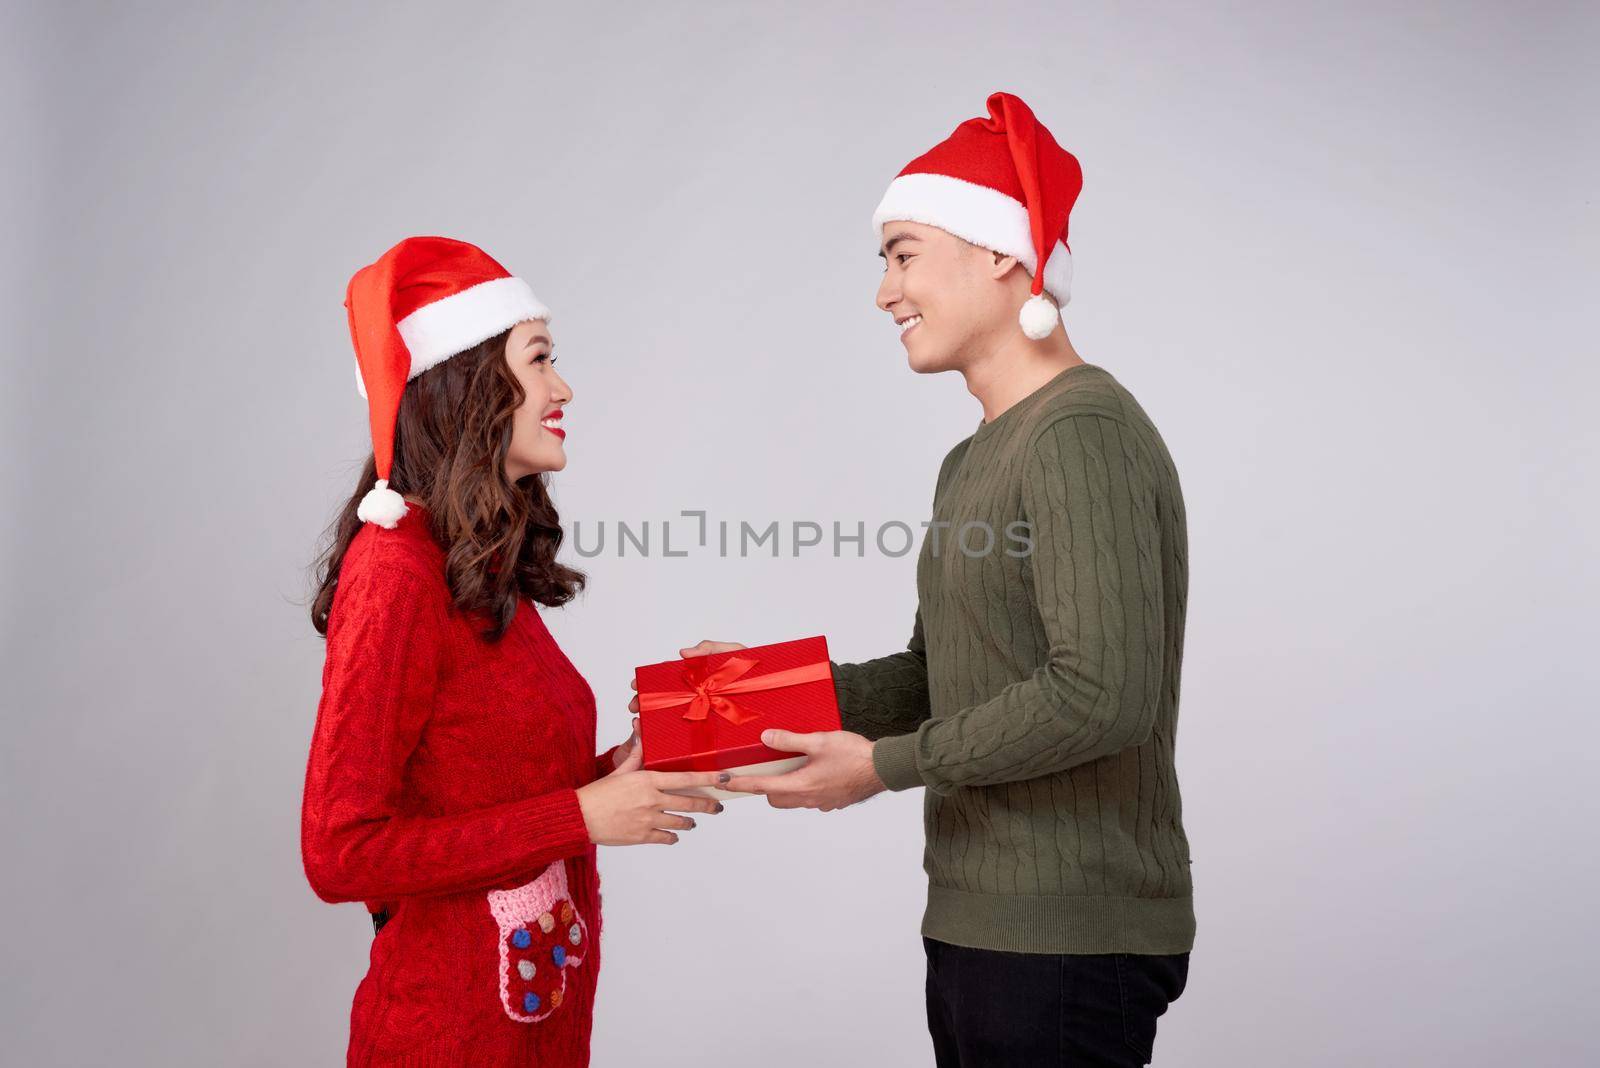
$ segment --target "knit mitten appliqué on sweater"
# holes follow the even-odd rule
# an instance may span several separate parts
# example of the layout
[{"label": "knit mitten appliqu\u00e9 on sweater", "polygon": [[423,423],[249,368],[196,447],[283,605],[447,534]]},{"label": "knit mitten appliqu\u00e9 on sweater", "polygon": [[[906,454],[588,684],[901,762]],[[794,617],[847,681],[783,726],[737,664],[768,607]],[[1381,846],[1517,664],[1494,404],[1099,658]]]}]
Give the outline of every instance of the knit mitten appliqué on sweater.
[{"label": "knit mitten appliqu\u00e9 on sweater", "polygon": [[500,997],[506,1013],[513,1020],[528,1023],[543,1020],[561,1006],[565,993],[567,969],[580,965],[587,946],[587,925],[570,898],[564,860],[551,863],[535,880],[517,888],[488,892],[488,903],[498,927],[500,967]]}]

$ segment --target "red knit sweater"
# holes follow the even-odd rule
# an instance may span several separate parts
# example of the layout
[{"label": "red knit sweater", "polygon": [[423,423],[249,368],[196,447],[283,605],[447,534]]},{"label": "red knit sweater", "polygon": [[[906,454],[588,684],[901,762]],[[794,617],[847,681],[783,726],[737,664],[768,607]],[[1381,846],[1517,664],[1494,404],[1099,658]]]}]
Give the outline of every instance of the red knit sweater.
[{"label": "red knit sweater", "polygon": [[343,561],[329,622],[322,694],[309,758],[302,812],[302,853],[307,876],[317,895],[330,902],[365,901],[392,914],[372,944],[369,969],[353,997],[349,1065],[539,1065],[544,1068],[587,1066],[601,927],[600,879],[575,789],[611,769],[612,752],[595,757],[596,714],[592,692],[546,630],[536,606],[524,600],[503,638],[493,644],[478,636],[483,624],[454,610],[444,577],[444,552],[430,534],[427,513],[414,505],[393,531],[367,524],[354,538]]}]

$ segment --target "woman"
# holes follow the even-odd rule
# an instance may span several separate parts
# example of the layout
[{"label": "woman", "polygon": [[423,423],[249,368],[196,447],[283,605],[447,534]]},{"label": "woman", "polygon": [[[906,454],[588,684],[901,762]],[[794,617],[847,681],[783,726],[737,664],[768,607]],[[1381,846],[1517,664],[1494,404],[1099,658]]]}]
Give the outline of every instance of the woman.
[{"label": "woman", "polygon": [[319,564],[312,624],[328,638],[322,693],[308,766],[302,814],[302,854],[309,882],[324,901],[366,901],[379,931],[352,1007],[349,1064],[587,1066],[601,922],[595,845],[670,844],[695,822],[678,812],[721,812],[718,802],[663,792],[727,780],[715,772],[666,774],[641,771],[637,735],[596,758],[593,693],[548,634],[535,605],[562,606],[582,587],[584,576],[554,560],[562,535],[544,476],[566,466],[561,419],[572,392],[555,370],[547,312],[527,286],[474,246],[442,238],[409,238],[353,277],[346,297],[360,386],[369,403],[373,454]]}]

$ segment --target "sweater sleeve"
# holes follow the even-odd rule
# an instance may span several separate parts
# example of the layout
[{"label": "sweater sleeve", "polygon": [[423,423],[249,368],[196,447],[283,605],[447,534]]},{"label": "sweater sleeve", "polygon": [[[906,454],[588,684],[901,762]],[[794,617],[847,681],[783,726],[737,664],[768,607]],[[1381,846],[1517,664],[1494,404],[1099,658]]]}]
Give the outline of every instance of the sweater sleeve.
[{"label": "sweater sleeve", "polygon": [[584,853],[590,842],[575,790],[568,788],[481,809],[425,818],[399,813],[403,771],[427,725],[441,661],[444,608],[429,579],[404,566],[365,558],[347,561],[330,622],[322,692],[308,765],[302,812],[302,857],[308,880],[318,896],[328,901],[379,900],[489,888],[516,880],[554,860]]},{"label": "sweater sleeve", "polygon": [[856,664],[833,664],[833,672],[843,728],[872,739],[914,731],[930,714],[928,674],[920,609],[915,618],[912,636],[905,651]]},{"label": "sweater sleeve", "polygon": [[616,769],[615,758],[615,752],[618,747],[614,746],[597,756],[594,771],[594,779],[599,779],[608,776]]},{"label": "sweater sleeve", "polygon": [[874,766],[891,790],[924,784],[937,793],[1046,776],[1144,743],[1152,733],[1160,689],[1163,617],[1155,477],[1150,462],[1116,419],[1079,414],[1060,417],[1035,432],[1025,462],[1021,504],[1035,540],[1030,562],[1038,613],[1049,648],[1044,663],[1027,678],[1011,684],[990,700],[922,725],[916,732],[879,740],[874,747]]}]

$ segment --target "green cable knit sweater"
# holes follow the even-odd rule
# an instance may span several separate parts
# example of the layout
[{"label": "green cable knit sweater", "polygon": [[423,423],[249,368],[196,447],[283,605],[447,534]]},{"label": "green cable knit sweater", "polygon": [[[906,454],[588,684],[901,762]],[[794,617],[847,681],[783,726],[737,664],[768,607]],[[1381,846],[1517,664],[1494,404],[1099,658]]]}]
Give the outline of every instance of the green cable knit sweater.
[{"label": "green cable knit sweater", "polygon": [[1194,933],[1189,847],[1182,825],[1174,753],[1187,580],[1186,517],[1177,474],[1161,436],[1134,398],[1106,369],[1086,363],[1068,369],[957,444],[943,461],[918,563],[918,611],[907,651],[860,664],[834,665],[844,727],[873,739],[876,771],[893,791],[924,785],[925,867],[930,886],[922,933],[936,940],[993,950],[1060,953],[1179,953],[1191,949]]}]

